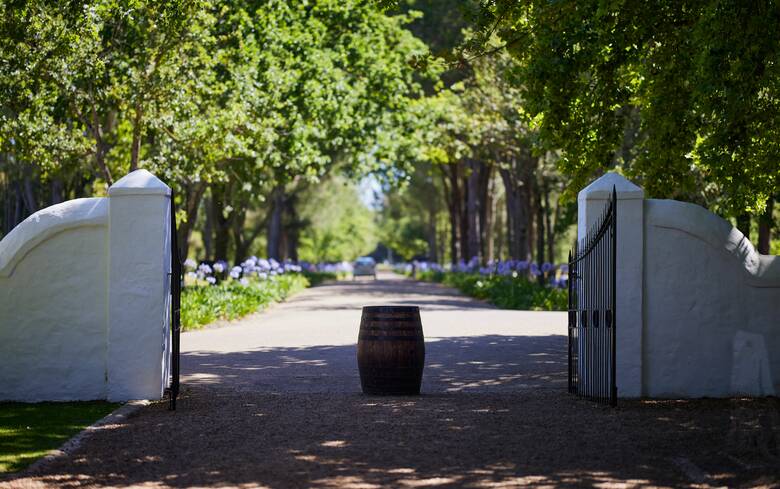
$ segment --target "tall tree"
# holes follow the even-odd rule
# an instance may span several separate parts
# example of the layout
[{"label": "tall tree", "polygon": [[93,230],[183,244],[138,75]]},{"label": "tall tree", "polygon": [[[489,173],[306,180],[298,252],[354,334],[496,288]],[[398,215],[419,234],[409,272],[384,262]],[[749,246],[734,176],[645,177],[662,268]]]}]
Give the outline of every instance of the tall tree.
[{"label": "tall tree", "polygon": [[[529,113],[539,118],[540,138],[551,149],[562,148],[561,169],[574,178],[570,193],[607,168],[619,167],[642,184],[652,196],[682,198],[699,202],[730,216],[763,212],[768,198],[776,193],[780,180],[777,122],[780,118],[779,68],[780,36],[776,27],[780,17],[780,5],[768,1],[749,4],[733,0],[662,3],[600,2],[545,2],[492,0],[482,3],[481,14],[476,17],[476,34],[465,46],[470,56],[480,56],[506,49],[518,61],[515,84],[521,89]],[[498,48],[489,43],[494,32],[504,41]]]}]

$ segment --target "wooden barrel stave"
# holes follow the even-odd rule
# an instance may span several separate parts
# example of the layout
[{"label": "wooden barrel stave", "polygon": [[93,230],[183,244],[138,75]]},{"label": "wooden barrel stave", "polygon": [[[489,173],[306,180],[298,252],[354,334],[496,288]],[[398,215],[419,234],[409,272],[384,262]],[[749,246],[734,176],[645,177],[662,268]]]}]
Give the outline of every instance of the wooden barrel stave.
[{"label": "wooden barrel stave", "polygon": [[411,306],[376,306],[364,308],[361,320],[357,357],[363,391],[368,394],[379,395],[412,395],[419,394],[423,370],[425,353],[424,338],[419,313],[419,308]]}]

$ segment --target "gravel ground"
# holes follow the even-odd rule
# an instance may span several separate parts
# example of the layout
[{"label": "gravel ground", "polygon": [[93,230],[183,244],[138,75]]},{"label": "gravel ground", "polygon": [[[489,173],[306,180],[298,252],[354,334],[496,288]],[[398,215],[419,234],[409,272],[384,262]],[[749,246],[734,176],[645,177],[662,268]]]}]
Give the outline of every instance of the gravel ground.
[{"label": "gravel ground", "polygon": [[[436,285],[389,280],[327,285],[304,292],[286,304],[227,327],[186,334],[183,339],[184,388],[176,413],[160,402],[142,409],[126,421],[99,429],[71,454],[30,472],[4,478],[3,487],[128,487],[306,487],[329,488],[424,487],[780,487],[780,402],[776,400],[624,401],[614,410],[566,394],[565,318],[563,314],[500,311]],[[387,303],[421,304],[428,344],[422,397],[371,397],[360,394],[355,362],[355,344],[360,305]]]}]

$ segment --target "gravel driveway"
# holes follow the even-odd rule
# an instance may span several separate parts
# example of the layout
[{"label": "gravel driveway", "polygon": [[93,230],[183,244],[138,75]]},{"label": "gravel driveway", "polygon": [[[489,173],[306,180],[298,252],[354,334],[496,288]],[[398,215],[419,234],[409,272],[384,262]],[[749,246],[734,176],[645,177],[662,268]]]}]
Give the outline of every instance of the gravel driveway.
[{"label": "gravel driveway", "polygon": [[[375,488],[380,487],[737,487],[780,487],[780,419],[777,399],[622,402],[616,410],[572,397],[566,391],[565,314],[499,310],[442,287],[384,276],[379,280],[329,284],[305,291],[288,302],[234,324],[183,335],[183,392],[176,412],[167,411],[164,402],[145,407],[124,423],[107,426],[93,434],[71,455],[0,484],[12,487],[46,486],[261,487]],[[422,397],[371,397],[360,394],[354,349],[362,304],[420,304],[427,344]]]}]

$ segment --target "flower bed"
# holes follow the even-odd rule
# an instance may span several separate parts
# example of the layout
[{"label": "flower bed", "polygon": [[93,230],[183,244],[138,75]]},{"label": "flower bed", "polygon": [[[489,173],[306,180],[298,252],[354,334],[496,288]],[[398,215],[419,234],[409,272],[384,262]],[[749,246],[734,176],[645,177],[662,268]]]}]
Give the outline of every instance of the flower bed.
[{"label": "flower bed", "polygon": [[196,329],[217,320],[233,320],[268,307],[271,303],[284,301],[289,296],[313,284],[315,285],[331,277],[330,273],[318,271],[318,267],[310,264],[280,263],[272,259],[251,257],[240,264],[232,267],[224,261],[197,263],[189,258],[185,263],[186,270],[185,285],[182,291],[182,302],[181,321],[184,330]]},{"label": "flower bed", "polygon": [[182,326],[185,331],[199,328],[217,320],[232,320],[263,309],[275,302],[281,302],[291,295],[309,286],[308,280],[301,273],[292,273],[274,277],[264,280],[243,279],[244,283],[236,280],[229,280],[213,285],[205,285],[199,284],[186,286],[182,291],[182,309],[181,314]]},{"label": "flower bed", "polygon": [[485,300],[501,308],[523,310],[566,311],[568,304],[567,285],[568,271],[565,265],[556,267],[548,263],[541,265],[520,261],[511,260],[494,262],[484,267],[473,261],[448,267],[425,262],[418,262],[402,265],[400,272],[410,275],[414,267],[416,279],[441,283],[458,289],[465,294],[480,299]]}]

